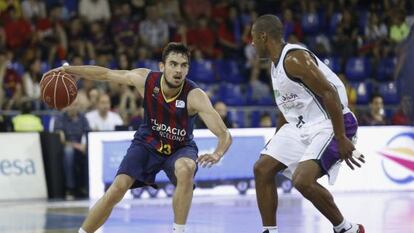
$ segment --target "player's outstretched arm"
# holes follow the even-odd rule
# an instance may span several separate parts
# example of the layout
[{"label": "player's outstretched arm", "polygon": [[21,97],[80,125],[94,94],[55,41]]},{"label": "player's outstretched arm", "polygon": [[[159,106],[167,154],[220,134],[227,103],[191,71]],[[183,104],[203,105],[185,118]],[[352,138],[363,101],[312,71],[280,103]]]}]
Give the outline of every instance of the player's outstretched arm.
[{"label": "player's outstretched arm", "polygon": [[215,150],[212,154],[201,155],[197,160],[202,167],[210,166],[218,162],[227,150],[231,144],[232,140],[230,133],[219,115],[213,107],[208,97],[205,92],[198,88],[196,88],[189,93],[188,100],[188,106],[190,114],[198,114],[201,118],[208,128],[214,134],[218,137],[218,144]]},{"label": "player's outstretched arm", "polygon": [[147,76],[151,70],[143,68],[140,68],[132,70],[113,70],[103,67],[99,66],[87,65],[75,66],[65,65],[48,72],[59,71],[65,72],[74,76],[91,80],[102,81],[116,82],[116,83],[139,87],[140,88],[145,86],[145,80]]},{"label": "player's outstretched arm", "polygon": [[[315,59],[310,54],[310,53],[304,50],[296,50],[287,54],[284,63],[285,69],[289,76],[299,79],[302,82],[313,92],[320,96],[330,116],[332,122],[335,138],[338,142],[338,147],[341,158],[345,161],[350,168],[354,170],[353,164],[359,167],[361,166],[358,161],[353,158],[352,154],[355,148],[351,141],[346,137],[341,102],[338,93],[326,78],[317,65]],[[360,162],[364,162],[363,157],[359,158]]]}]

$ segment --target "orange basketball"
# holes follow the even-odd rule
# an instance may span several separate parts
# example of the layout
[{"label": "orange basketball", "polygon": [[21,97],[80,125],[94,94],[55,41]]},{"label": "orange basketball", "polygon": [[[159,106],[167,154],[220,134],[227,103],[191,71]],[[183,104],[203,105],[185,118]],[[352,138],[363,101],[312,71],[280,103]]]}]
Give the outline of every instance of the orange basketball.
[{"label": "orange basketball", "polygon": [[59,71],[59,72],[55,71],[51,72],[44,76],[40,82],[41,94],[42,99],[49,107],[60,110],[70,105],[75,99],[77,95],[77,89],[76,82],[75,78],[68,74],[64,72]]}]

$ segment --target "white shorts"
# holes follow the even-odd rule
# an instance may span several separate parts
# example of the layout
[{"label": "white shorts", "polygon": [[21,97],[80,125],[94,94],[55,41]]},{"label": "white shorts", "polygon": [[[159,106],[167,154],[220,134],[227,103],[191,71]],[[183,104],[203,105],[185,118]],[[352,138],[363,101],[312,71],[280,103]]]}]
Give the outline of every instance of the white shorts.
[{"label": "white shorts", "polygon": [[[299,163],[308,160],[320,160],[323,171],[328,174],[330,184],[334,183],[338,173],[341,164],[337,147],[336,141],[334,138],[333,126],[330,120],[327,120],[312,126],[299,128],[294,125],[288,123],[282,126],[272,138],[265,146],[261,153],[272,157],[288,167],[282,173],[287,177],[291,179]],[[347,116],[345,119],[345,127],[348,138],[354,138],[356,134],[357,126],[356,118]]]}]

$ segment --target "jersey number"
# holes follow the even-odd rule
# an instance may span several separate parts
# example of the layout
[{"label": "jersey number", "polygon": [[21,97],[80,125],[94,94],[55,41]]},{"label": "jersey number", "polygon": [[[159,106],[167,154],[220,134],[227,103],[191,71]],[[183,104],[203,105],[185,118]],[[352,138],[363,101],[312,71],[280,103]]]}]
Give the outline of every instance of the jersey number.
[{"label": "jersey number", "polygon": [[161,144],[159,148],[158,149],[159,152],[163,154],[170,155],[171,153],[171,145],[169,144],[163,144],[161,141]]}]

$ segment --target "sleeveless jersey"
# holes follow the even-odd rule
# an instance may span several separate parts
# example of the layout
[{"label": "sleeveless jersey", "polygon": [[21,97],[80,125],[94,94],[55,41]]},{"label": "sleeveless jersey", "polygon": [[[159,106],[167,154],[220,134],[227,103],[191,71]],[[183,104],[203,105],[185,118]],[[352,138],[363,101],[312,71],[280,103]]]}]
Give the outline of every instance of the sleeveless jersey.
[{"label": "sleeveless jersey", "polygon": [[163,73],[159,72],[151,72],[146,79],[143,105],[144,109],[144,119],[138,130],[135,134],[134,138],[139,141],[148,144],[159,152],[165,155],[170,155],[183,146],[191,145],[195,145],[193,138],[193,129],[195,116],[189,116],[187,108],[187,97],[189,92],[193,89],[198,87],[195,83],[190,80],[186,79],[178,95],[171,99],[166,99],[163,94],[161,86],[161,82],[163,82]]},{"label": "sleeveless jersey", "polygon": [[300,128],[304,125],[312,125],[330,118],[320,97],[309,88],[299,79],[288,75],[285,70],[284,63],[285,58],[288,52],[295,50],[305,50],[314,58],[320,70],[328,81],[337,91],[342,105],[342,109],[344,114],[350,111],[348,107],[348,101],[345,86],[334,72],[311,52],[302,46],[293,44],[285,44],[281,52],[279,59],[276,63],[272,62],[271,73],[272,84],[275,98],[278,107],[287,121],[288,122],[296,125],[296,127]]}]

